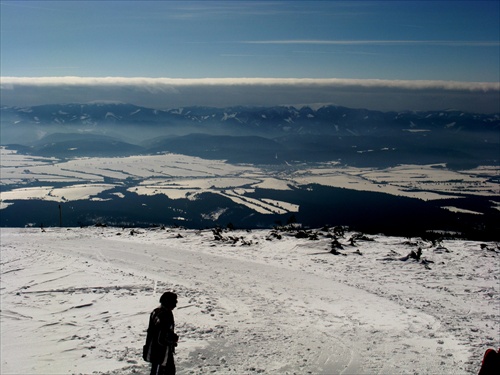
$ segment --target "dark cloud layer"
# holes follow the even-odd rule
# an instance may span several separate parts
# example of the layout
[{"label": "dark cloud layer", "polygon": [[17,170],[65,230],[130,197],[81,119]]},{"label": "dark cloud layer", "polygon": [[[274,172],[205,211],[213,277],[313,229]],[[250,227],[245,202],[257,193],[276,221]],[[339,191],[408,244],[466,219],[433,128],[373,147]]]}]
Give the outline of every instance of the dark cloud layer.
[{"label": "dark cloud layer", "polygon": [[161,109],[191,106],[210,106],[221,107],[241,105],[252,106],[334,104],[356,108],[363,108],[379,110],[442,110],[451,108],[470,112],[491,113],[500,112],[500,83],[432,81],[407,81],[340,79],[286,79],[256,78],[186,79],[105,77],[101,78],[83,77],[1,77],[1,105],[27,106],[43,104],[66,103],[85,103],[95,101],[115,101],[124,102]]}]

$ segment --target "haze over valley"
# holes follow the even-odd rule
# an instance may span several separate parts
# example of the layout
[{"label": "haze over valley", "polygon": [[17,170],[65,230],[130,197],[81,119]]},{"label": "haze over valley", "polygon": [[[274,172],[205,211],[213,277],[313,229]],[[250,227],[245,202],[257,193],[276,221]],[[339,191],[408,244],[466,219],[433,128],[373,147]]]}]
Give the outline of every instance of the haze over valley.
[{"label": "haze over valley", "polygon": [[101,224],[129,226],[178,225],[198,228],[229,225],[244,228],[270,227],[296,220],[306,226],[349,225],[360,230],[410,235],[434,231],[447,231],[458,235],[495,237],[500,205],[498,185],[499,114],[475,114],[457,111],[397,112],[372,111],[335,106],[304,107],[235,107],[227,108],[195,107],[161,110],[120,103],[95,103],[2,108],[2,226],[60,225],[59,206],[63,213],[64,224],[69,226]]}]

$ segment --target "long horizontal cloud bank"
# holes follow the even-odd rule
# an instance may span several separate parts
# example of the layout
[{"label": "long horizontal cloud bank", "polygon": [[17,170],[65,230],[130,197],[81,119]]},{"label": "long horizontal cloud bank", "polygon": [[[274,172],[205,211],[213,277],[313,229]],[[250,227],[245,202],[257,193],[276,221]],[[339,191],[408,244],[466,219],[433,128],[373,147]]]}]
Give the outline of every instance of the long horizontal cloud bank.
[{"label": "long horizontal cloud bank", "polygon": [[83,103],[95,101],[119,101],[161,109],[191,106],[208,106],[221,107],[241,105],[250,106],[301,105],[334,104],[357,108],[365,108],[379,110],[438,110],[451,108],[464,111],[489,113],[500,112],[500,83],[478,82],[380,80],[370,79],[338,79],[220,78],[186,79],[160,78],[91,77],[1,77],[1,105],[22,106],[62,103]]}]

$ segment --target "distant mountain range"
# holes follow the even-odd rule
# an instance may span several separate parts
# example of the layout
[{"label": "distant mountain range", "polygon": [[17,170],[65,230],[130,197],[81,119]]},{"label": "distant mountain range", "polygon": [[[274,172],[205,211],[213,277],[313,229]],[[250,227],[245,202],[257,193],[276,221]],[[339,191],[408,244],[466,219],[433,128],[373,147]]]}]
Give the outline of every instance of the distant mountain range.
[{"label": "distant mountain range", "polygon": [[160,110],[119,103],[93,103],[89,104],[68,104],[27,107],[1,107],[1,145],[15,145],[16,149],[32,154],[65,158],[80,156],[120,156],[144,153],[172,152],[212,159],[223,159],[233,162],[264,164],[280,164],[292,162],[310,162],[339,161],[345,164],[361,166],[386,166],[403,163],[447,163],[451,168],[487,164],[498,164],[500,144],[500,114],[476,114],[450,110],[422,112],[383,112],[334,106],[326,106],[316,109],[308,107],[236,107],[226,108],[192,107],[167,110]]}]

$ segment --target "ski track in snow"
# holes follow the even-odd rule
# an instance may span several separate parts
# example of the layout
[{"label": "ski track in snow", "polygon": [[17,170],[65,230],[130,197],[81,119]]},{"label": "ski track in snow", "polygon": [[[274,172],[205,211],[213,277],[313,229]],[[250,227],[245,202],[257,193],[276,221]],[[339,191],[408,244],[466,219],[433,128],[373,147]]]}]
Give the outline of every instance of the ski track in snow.
[{"label": "ski track in snow", "polygon": [[[284,233],[279,241],[267,230],[223,232],[224,241],[216,241],[211,230],[200,231],[179,229],[49,228],[44,232],[36,229],[1,228],[1,374],[111,374],[148,373],[150,367],[141,358],[148,318],[163,291],[172,290],[179,294],[179,308],[175,310],[176,330],[180,337],[176,360],[179,374],[469,374],[476,373],[485,348],[499,346],[499,254],[497,244],[488,244],[488,250],[471,241],[445,241],[439,246],[402,238],[373,236],[374,241],[358,241],[354,246],[348,245],[349,233],[339,241],[345,245],[341,255],[329,254],[331,239],[320,232],[317,242]],[[423,247],[423,258],[434,263],[398,260],[417,246]]]}]

